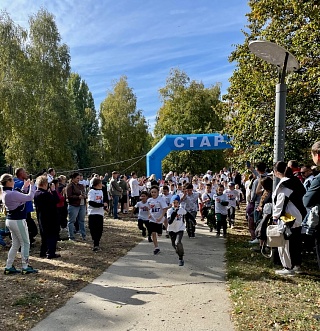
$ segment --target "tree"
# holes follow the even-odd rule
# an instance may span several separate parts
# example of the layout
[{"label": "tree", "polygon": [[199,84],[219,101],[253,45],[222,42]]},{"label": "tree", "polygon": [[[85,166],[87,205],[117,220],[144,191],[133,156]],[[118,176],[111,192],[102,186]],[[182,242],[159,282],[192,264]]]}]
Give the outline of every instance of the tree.
[{"label": "tree", "polygon": [[249,51],[248,44],[250,40],[260,39],[272,41],[285,48],[295,55],[306,71],[301,73],[292,73],[287,75],[288,90],[287,95],[287,102],[285,158],[301,161],[309,159],[309,148],[319,136],[320,130],[319,104],[320,86],[319,66],[320,62],[320,50],[318,46],[320,39],[320,25],[319,6],[316,1],[308,1],[290,0],[283,2],[275,0],[271,1],[260,1],[252,0],[248,2],[252,10],[248,15],[248,31],[244,31],[245,39],[243,45],[237,45],[229,58],[230,62],[236,62],[236,69],[230,79],[230,85],[225,100],[224,114],[228,119],[225,129],[233,138],[234,153],[230,156],[233,164],[243,164],[246,159],[263,160],[270,163],[273,159],[275,92],[275,88],[278,78],[277,68],[261,60]]},{"label": "tree", "polygon": [[1,74],[1,117],[5,133],[3,136],[2,145],[7,163],[15,167],[24,166],[31,172],[35,172],[42,168],[50,166],[66,168],[74,166],[72,144],[77,135],[72,126],[73,119],[70,112],[70,104],[66,87],[68,78],[70,74],[70,57],[67,46],[61,43],[61,39],[52,15],[42,9],[35,15],[30,17],[29,22],[30,28],[29,35],[26,31],[15,25],[5,12],[1,17],[1,44],[4,56],[0,58]]},{"label": "tree", "polygon": [[78,128],[80,134],[73,148],[78,168],[81,169],[100,164],[101,158],[100,160],[99,141],[98,142],[99,134],[99,125],[96,113],[93,97],[85,81],[81,79],[80,75],[76,73],[72,73],[68,81],[68,89],[72,107],[72,112],[75,119],[74,126]]},{"label": "tree", "polygon": [[[220,132],[223,127],[223,121],[220,116],[221,109],[220,92],[220,85],[218,84],[209,88],[205,88],[202,82],[191,81],[185,72],[173,68],[170,72],[166,82],[166,86],[160,89],[160,96],[163,104],[158,112],[154,131],[156,144],[165,134],[190,134]],[[195,174],[207,171],[208,167],[218,171],[224,164],[223,153],[220,151],[182,151],[180,152],[172,152],[163,160],[163,168],[165,172],[171,170],[184,171],[188,171]]]},{"label": "tree", "polygon": [[106,159],[110,163],[114,163],[108,170],[116,169],[124,171],[125,170],[129,171],[134,170],[145,173],[145,159],[143,159],[132,168],[129,166],[137,160],[120,163],[120,161],[142,156],[148,152],[150,148],[150,136],[148,132],[148,125],[141,111],[136,109],[136,97],[132,89],[128,86],[127,77],[123,76],[118,80],[113,83],[113,89],[108,92],[106,97],[100,106],[101,130],[105,161]]}]

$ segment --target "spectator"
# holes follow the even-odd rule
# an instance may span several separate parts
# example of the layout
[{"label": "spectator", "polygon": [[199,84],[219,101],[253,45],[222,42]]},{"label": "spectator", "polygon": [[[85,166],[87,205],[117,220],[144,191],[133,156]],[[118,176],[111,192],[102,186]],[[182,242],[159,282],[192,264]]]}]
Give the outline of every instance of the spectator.
[{"label": "spectator", "polygon": [[130,177],[129,183],[131,194],[131,205],[134,206],[136,205],[139,200],[139,193],[140,195],[139,187],[139,183],[137,179],[137,176],[135,172],[132,172],[131,175],[131,179]]},{"label": "spectator", "polygon": [[125,175],[121,175],[119,180],[118,183],[122,190],[122,194],[119,200],[120,204],[120,209],[121,213],[127,214],[128,212],[128,197],[129,185],[127,181],[127,177]]},{"label": "spectator", "polygon": [[[27,212],[26,217],[27,226],[28,226],[29,237],[31,245],[35,242],[35,238],[38,233],[38,229],[36,224],[31,215],[32,211],[34,210],[32,201],[27,201],[25,205],[26,211]],[[21,190],[24,184],[24,182],[29,178],[28,174],[24,168],[17,168],[15,174],[16,174],[16,178],[14,178],[14,189],[18,189]]]},{"label": "spectator", "polygon": [[93,242],[93,246],[92,251],[96,252],[100,250],[100,240],[102,236],[103,228],[103,224],[104,208],[108,207],[108,202],[104,202],[104,198],[102,188],[102,180],[98,178],[93,179],[92,187],[88,193],[88,213],[89,227],[91,235]]},{"label": "spectator", "polygon": [[310,187],[312,182],[315,177],[313,174],[313,172],[310,165],[303,165],[301,168],[301,175],[303,179],[303,184],[307,192]]},{"label": "spectator", "polygon": [[301,264],[301,224],[306,214],[306,210],[303,204],[302,199],[305,192],[305,188],[299,179],[293,175],[292,169],[284,162],[280,161],[274,165],[274,175],[280,179],[280,181],[272,195],[273,207],[273,221],[277,222],[280,231],[284,226],[283,222],[280,218],[284,213],[288,213],[294,217],[295,221],[291,228],[291,235],[285,239],[285,247],[278,247],[279,255],[283,268],[282,270],[277,270],[275,274],[286,276],[290,276],[295,274],[295,271],[299,272]]},{"label": "spectator", "polygon": [[56,174],[54,169],[53,168],[49,168],[47,172],[48,185],[49,183],[50,185],[53,180],[55,176],[55,174]]},{"label": "spectator", "polygon": [[[0,183],[2,187],[2,199],[6,209],[6,226],[10,231],[12,239],[12,245],[8,253],[8,257],[4,271],[5,275],[20,273],[24,274],[37,273],[39,270],[33,269],[29,264],[29,257],[30,243],[28,229],[26,221],[26,212],[25,203],[32,200],[34,196],[35,188],[30,179],[25,180],[21,192],[14,190],[14,180],[10,174],[3,174],[0,178]],[[13,266],[13,262],[20,247],[21,251],[21,256],[22,270],[20,271]]]},{"label": "spectator", "polygon": [[86,198],[85,189],[83,185],[79,184],[80,178],[80,174],[76,172],[71,175],[71,182],[67,186],[66,190],[68,202],[68,224],[69,240],[75,240],[75,229],[74,225],[77,219],[79,223],[79,229],[83,240],[86,240],[85,220],[86,208]]},{"label": "spectator", "polygon": [[41,240],[40,257],[46,257],[49,259],[58,258],[62,256],[56,253],[56,246],[59,234],[60,226],[57,211],[57,205],[59,202],[59,197],[56,191],[56,185],[53,179],[48,192],[48,181],[47,176],[39,176],[36,181],[37,189],[34,196],[34,201],[40,230]]},{"label": "spectator", "polygon": [[119,185],[117,180],[119,173],[118,171],[113,171],[112,174],[112,178],[110,182],[110,193],[112,197],[113,201],[113,218],[116,219],[120,219],[120,217],[118,217],[118,206],[119,200],[122,195],[123,192],[121,187]]}]

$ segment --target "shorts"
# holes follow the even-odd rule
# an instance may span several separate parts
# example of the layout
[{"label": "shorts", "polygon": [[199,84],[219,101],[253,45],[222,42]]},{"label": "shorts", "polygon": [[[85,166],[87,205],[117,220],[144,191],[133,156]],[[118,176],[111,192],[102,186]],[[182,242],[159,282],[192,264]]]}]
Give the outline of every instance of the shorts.
[{"label": "shorts", "polygon": [[156,232],[158,235],[162,235],[162,230],[163,232],[162,227],[163,223],[149,222],[149,226],[151,234],[152,232]]}]

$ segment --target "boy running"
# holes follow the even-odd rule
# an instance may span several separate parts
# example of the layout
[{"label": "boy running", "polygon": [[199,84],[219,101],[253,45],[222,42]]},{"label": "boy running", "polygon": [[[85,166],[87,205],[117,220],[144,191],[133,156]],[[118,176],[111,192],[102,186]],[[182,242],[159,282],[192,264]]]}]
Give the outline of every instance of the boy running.
[{"label": "boy running", "polygon": [[224,193],[224,187],[221,183],[217,188],[217,192],[213,197],[215,201],[215,210],[217,222],[217,230],[216,237],[220,236],[221,227],[223,230],[223,237],[226,238],[227,234],[227,221],[226,221],[228,213],[228,204],[229,204],[227,195],[225,194]]},{"label": "boy running", "polygon": [[228,208],[228,216],[229,224],[230,228],[233,228],[235,223],[235,219],[236,203],[237,199],[239,199],[239,194],[235,189],[235,185],[233,182],[229,182],[228,185],[228,187],[223,193],[227,195],[229,203]]},{"label": "boy running", "polygon": [[159,196],[159,187],[155,185],[151,187],[150,191],[151,197],[147,200],[149,207],[149,222],[150,230],[152,234],[152,238],[154,245],[154,256],[161,252],[158,246],[157,235],[160,236],[162,235],[162,228],[164,220],[164,216],[168,208],[166,203],[164,199]]},{"label": "boy running", "polygon": [[148,195],[147,191],[142,191],[140,194],[140,201],[137,202],[133,208],[132,215],[134,214],[137,209],[138,209],[138,227],[142,232],[142,236],[145,237],[148,233],[148,241],[152,243],[151,234],[151,233],[149,221],[149,205],[147,201],[148,199]]},{"label": "boy running", "polygon": [[185,225],[183,221],[183,217],[186,213],[185,209],[181,208],[179,205],[180,199],[180,195],[173,195],[170,202],[171,202],[172,207],[168,209],[167,213],[168,225],[168,229],[172,244],[175,250],[179,257],[179,267],[184,265],[183,255],[184,257],[184,249],[182,243],[182,239],[185,228]]}]

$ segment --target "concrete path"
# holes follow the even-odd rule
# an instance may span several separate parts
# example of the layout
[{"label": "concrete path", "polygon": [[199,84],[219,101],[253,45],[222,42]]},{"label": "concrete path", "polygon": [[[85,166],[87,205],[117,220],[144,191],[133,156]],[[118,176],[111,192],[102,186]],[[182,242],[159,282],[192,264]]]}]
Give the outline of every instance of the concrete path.
[{"label": "concrete path", "polygon": [[173,331],[177,330],[186,331],[233,331],[234,327],[230,319],[230,304],[225,283],[225,238],[216,238],[214,233],[209,233],[207,226],[198,225],[195,239],[189,239],[186,232],[182,242],[185,250],[185,266],[178,267],[178,258],[171,245],[170,239],[163,237],[159,240],[161,252],[158,256],[153,256],[153,244],[144,240],[127,254],[112,265],[100,276],[79,292],[62,307],[54,312],[32,329],[34,331],[88,331],[92,330],[97,331],[103,330],[114,331],[165,331]]}]

